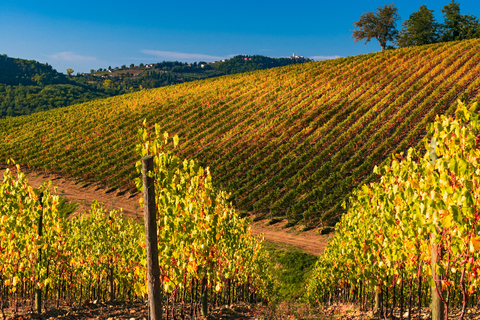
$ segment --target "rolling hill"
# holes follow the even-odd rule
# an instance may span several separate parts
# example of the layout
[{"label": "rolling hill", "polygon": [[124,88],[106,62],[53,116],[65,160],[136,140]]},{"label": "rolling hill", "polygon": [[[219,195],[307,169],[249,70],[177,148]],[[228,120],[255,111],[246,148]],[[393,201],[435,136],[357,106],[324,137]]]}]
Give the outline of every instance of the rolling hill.
[{"label": "rolling hill", "polygon": [[2,54],[0,57],[0,118],[19,116],[84,102],[100,98],[104,98],[109,96],[101,90],[87,84],[74,81],[73,78],[58,72],[49,65],[30,60],[12,58]]},{"label": "rolling hill", "polygon": [[136,133],[145,118],[150,126],[157,122],[162,130],[180,136],[179,157],[198,159],[202,165],[210,166],[215,182],[219,187],[232,192],[232,200],[239,209],[270,217],[287,216],[292,222],[302,220],[307,226],[319,222],[334,223],[342,212],[341,203],[357,186],[376,178],[372,172],[374,166],[382,163],[393,153],[398,153],[418,144],[425,133],[426,124],[433,121],[435,115],[453,112],[457,98],[470,101],[479,99],[480,40],[469,40],[387,51],[326,61],[301,64],[198,81],[128,94],[0,121],[0,163],[12,158],[29,167],[73,176],[85,183],[97,183],[108,188],[133,189],[134,163],[138,160],[135,151]]}]

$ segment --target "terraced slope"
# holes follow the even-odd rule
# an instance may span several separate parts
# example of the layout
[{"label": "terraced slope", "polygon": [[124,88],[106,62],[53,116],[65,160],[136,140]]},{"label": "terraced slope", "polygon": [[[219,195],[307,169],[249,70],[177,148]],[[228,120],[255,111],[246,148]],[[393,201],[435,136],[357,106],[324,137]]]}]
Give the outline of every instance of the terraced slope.
[{"label": "terraced slope", "polygon": [[438,114],[452,112],[454,103],[459,97],[468,101],[479,99],[480,40],[466,41],[395,50],[314,63],[310,63],[229,76],[140,92],[17,118],[0,120],[0,162],[10,158],[29,166],[75,176],[86,181],[95,181],[109,187],[133,188],[136,131],[146,117],[149,124],[159,123],[163,130],[180,136],[180,157],[195,157],[204,165],[211,166],[215,181],[223,188],[233,192],[234,203],[241,209],[269,215],[286,215],[293,220],[303,219],[305,224],[331,219],[341,214],[340,202],[358,185],[374,179],[372,169],[383,162],[392,153],[401,152],[418,143],[425,133],[425,126]]}]

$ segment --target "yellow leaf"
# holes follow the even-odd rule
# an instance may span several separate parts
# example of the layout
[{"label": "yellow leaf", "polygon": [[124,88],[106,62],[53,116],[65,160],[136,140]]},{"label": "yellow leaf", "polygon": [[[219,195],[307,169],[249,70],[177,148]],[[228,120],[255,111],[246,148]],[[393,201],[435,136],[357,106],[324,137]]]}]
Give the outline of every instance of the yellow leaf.
[{"label": "yellow leaf", "polygon": [[442,289],[444,290],[448,288],[450,285],[451,287],[452,282],[450,281],[448,281],[444,280],[446,281],[441,281]]},{"label": "yellow leaf", "polygon": [[14,285],[15,287],[18,282],[18,277],[16,276],[14,276],[13,281],[13,287]]},{"label": "yellow leaf", "polygon": [[447,214],[444,215],[442,221],[444,227],[448,228],[452,226],[452,222],[453,220],[452,215],[451,215],[447,213]]},{"label": "yellow leaf", "polygon": [[478,236],[476,237],[471,239],[471,244],[476,252],[477,251],[480,249],[480,236]]},{"label": "yellow leaf", "polygon": [[136,295],[138,296],[142,296],[143,294],[142,295],[142,290],[141,286],[137,281],[134,285],[134,290]]}]

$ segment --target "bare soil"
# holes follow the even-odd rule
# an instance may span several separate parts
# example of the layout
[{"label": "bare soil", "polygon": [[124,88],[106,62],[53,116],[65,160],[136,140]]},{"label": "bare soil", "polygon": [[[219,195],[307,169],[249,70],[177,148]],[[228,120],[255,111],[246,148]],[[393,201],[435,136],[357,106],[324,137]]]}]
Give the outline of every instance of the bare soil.
[{"label": "bare soil", "polygon": [[[112,320],[117,319],[140,320],[149,320],[147,303],[126,301],[109,301],[105,302],[89,301],[82,304],[75,303],[70,305],[62,303],[58,308],[52,307],[44,311],[40,314],[27,310],[27,308],[19,308],[18,313],[13,315],[11,308],[5,311],[6,316],[5,320],[10,320],[43,319],[47,320],[60,319],[68,320],[79,319],[93,319]],[[264,319],[267,312],[265,307],[260,304],[249,304],[241,302],[230,306],[226,305],[213,308],[206,317],[200,315],[191,317],[188,308],[184,319],[181,315],[181,311],[177,310],[175,317],[176,320],[189,320],[194,319],[203,320]],[[169,313],[168,319],[173,319],[171,312]],[[163,319],[167,320],[166,314],[163,314]]]},{"label": "bare soil", "polygon": [[[431,308],[427,307],[422,308],[420,311],[416,308],[411,309],[413,314],[409,315],[408,311],[404,311],[401,315],[399,308],[395,309],[392,317],[389,310],[388,316],[376,314],[372,310],[367,311],[361,310],[358,305],[347,303],[339,303],[322,309],[319,315],[321,319],[328,320],[373,320],[394,319],[392,320],[402,319],[406,320],[411,318],[412,319],[431,320]],[[464,315],[464,320],[480,320],[480,309],[477,307],[467,309]],[[461,311],[459,308],[451,308],[448,315],[449,319],[460,319]]]},{"label": "bare soil", "polygon": [[[32,187],[37,188],[44,182],[52,181],[52,186],[57,188],[57,193],[62,197],[70,201],[74,201],[78,203],[77,211],[72,215],[80,214],[89,209],[91,204],[94,200],[104,204],[106,209],[110,210],[114,209],[118,210],[122,209],[126,217],[131,218],[139,222],[143,221],[143,212],[139,204],[139,200],[142,196],[142,193],[130,194],[131,193],[121,194],[116,191],[109,192],[103,188],[101,188],[94,184],[86,185],[81,183],[77,183],[74,179],[40,171],[33,171],[29,172],[25,172],[27,179]],[[266,241],[287,245],[297,248],[307,253],[318,256],[322,254],[328,240],[333,235],[320,235],[317,229],[302,231],[302,226],[297,226],[286,228],[287,219],[268,226],[269,220],[265,219],[251,224],[252,232],[255,235],[263,234]]]}]

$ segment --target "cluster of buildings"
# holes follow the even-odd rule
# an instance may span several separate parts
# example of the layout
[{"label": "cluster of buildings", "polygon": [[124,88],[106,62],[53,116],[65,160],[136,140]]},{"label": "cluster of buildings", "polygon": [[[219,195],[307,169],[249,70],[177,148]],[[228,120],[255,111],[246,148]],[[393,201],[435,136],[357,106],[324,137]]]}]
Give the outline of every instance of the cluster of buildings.
[{"label": "cluster of buildings", "polygon": [[[206,62],[206,64],[198,64],[197,67],[203,68],[207,65],[213,64],[221,62],[225,62],[231,59],[222,59],[222,60],[210,62]],[[308,60],[308,58],[303,57],[305,56],[299,56],[295,54],[297,53],[293,53],[293,55],[289,57],[282,57],[285,59],[304,60],[302,59]],[[118,67],[114,67],[116,68],[105,70],[111,73],[118,71],[121,71],[122,69]],[[145,68],[149,69],[154,67],[158,63],[152,63],[144,65]],[[250,57],[244,57],[245,62],[246,61],[250,61],[253,59]],[[87,76],[86,77],[90,76],[90,74],[84,72],[83,76]],[[187,66],[191,67],[195,65],[190,63]],[[103,75],[104,78],[107,75]],[[134,74],[134,76],[136,75],[138,74]]]}]

